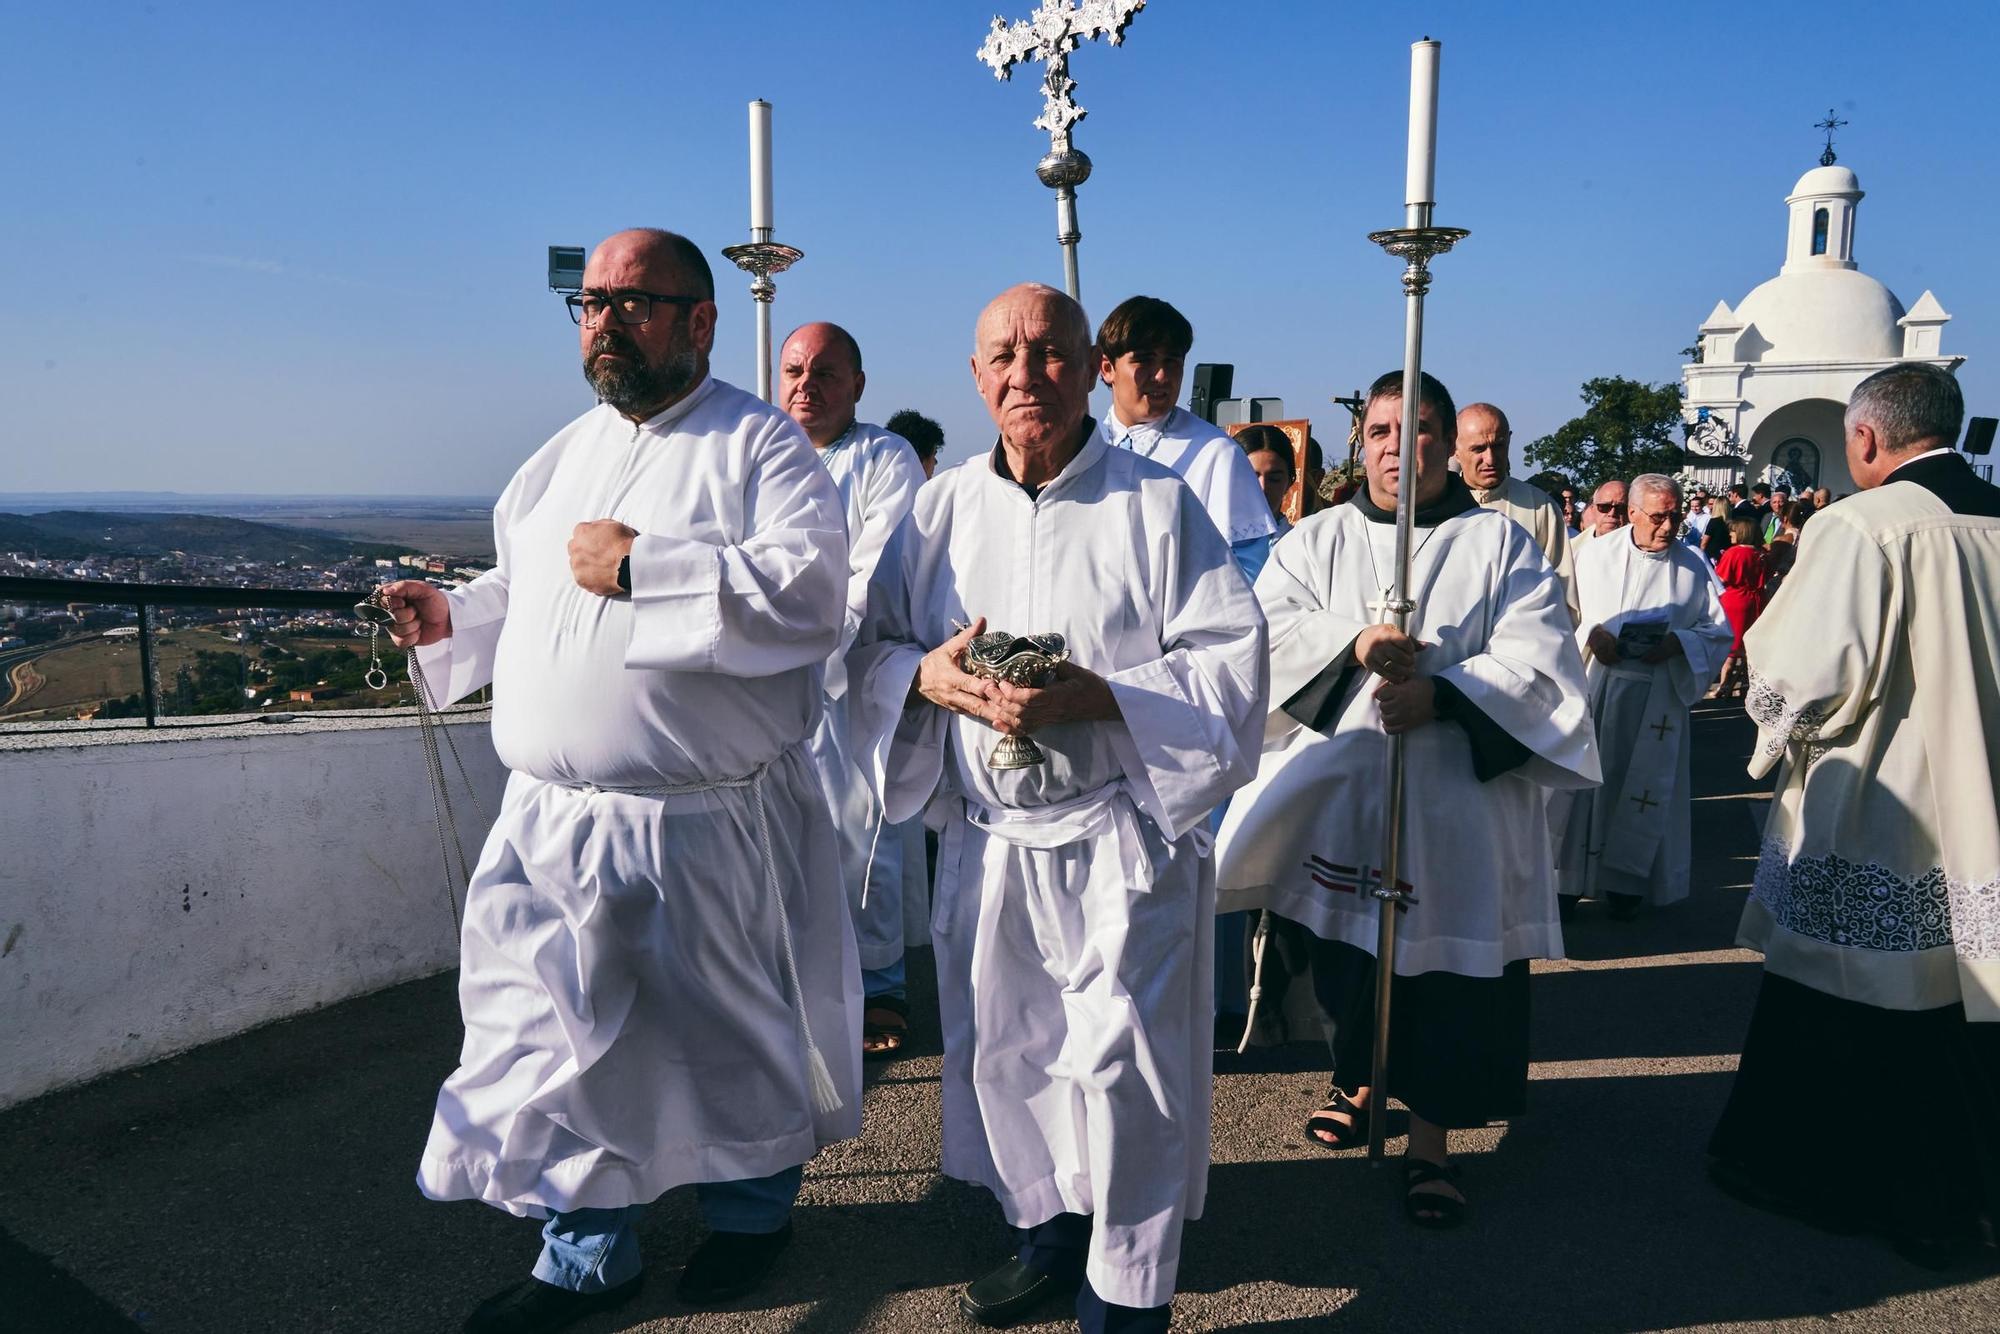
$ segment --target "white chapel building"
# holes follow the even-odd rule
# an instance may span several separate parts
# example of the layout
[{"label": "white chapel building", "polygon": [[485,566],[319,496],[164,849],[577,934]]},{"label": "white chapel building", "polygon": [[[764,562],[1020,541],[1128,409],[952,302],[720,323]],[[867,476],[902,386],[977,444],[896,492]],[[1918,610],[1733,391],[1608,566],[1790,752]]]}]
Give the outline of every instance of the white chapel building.
[{"label": "white chapel building", "polygon": [[1719,301],[1700,328],[1699,360],[1682,367],[1692,475],[1711,484],[1785,479],[1795,488],[1823,486],[1840,495],[1857,490],[1846,468],[1842,418],[1849,393],[1865,376],[1899,361],[1921,360],[1954,372],[1965,358],[1940,354],[1941,330],[1951,317],[1928,289],[1908,309],[1884,284],[1860,271],[1855,260],[1856,216],[1863,194],[1854,171],[1832,163],[1830,149],[1822,164],[1803,174],[1786,200],[1789,210],[1785,261],[1780,273],[1755,288],[1734,307]]}]

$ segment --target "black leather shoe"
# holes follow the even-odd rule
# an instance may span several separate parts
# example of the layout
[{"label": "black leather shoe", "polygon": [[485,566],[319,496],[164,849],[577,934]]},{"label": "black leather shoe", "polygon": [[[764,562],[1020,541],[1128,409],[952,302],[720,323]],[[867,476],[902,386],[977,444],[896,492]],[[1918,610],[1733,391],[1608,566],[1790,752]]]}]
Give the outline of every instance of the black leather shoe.
[{"label": "black leather shoe", "polygon": [[710,1306],[725,1303],[761,1287],[777,1258],[793,1238],[790,1220],[774,1233],[712,1232],[691,1256],[675,1290],[680,1302],[694,1306]]},{"label": "black leather shoe", "polygon": [[998,1327],[1016,1322],[1033,1310],[1060,1297],[1073,1300],[1082,1285],[1080,1279],[1055,1277],[1032,1268],[1017,1256],[966,1287],[959,1296],[960,1309],[969,1318],[983,1325]]},{"label": "black leather shoe", "polygon": [[598,1312],[614,1309],[638,1295],[644,1283],[643,1273],[621,1285],[598,1292],[581,1293],[558,1287],[532,1278],[488,1298],[477,1307],[463,1326],[464,1334],[550,1334]]}]

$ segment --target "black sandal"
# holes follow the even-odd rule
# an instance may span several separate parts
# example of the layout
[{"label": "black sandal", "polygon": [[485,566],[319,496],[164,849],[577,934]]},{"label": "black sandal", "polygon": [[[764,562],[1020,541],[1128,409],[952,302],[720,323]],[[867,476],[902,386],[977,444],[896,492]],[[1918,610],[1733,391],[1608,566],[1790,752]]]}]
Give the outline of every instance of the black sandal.
[{"label": "black sandal", "polygon": [[909,1007],[905,999],[890,994],[868,998],[864,1001],[862,1051],[864,1059],[874,1060],[887,1059],[898,1055],[907,1040]]},{"label": "black sandal", "polygon": [[1413,1223],[1426,1228],[1447,1229],[1462,1224],[1466,1203],[1464,1199],[1436,1192],[1416,1191],[1416,1187],[1439,1181],[1456,1187],[1459,1177],[1458,1167],[1451,1164],[1439,1164],[1406,1156],[1404,1160],[1405,1196],[1404,1205],[1406,1214]]},{"label": "black sandal", "polygon": [[[1338,1085],[1330,1085],[1326,1102],[1307,1119],[1305,1130],[1307,1139],[1319,1147],[1330,1152],[1339,1152],[1368,1142],[1370,1128],[1369,1111],[1359,1106]],[[1337,1114],[1351,1119],[1346,1122],[1333,1119]],[[1333,1138],[1322,1137],[1319,1131],[1329,1132]]]}]

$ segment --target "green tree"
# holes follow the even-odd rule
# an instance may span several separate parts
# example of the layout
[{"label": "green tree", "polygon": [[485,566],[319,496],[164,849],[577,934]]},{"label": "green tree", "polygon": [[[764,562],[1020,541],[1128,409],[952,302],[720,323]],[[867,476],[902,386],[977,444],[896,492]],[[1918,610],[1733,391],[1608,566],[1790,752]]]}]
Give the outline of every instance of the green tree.
[{"label": "green tree", "polygon": [[1683,435],[1682,392],[1678,384],[1651,385],[1622,377],[1590,379],[1581,388],[1586,411],[1530,445],[1528,452],[1542,467],[1557,470],[1577,479],[1579,492],[1587,496],[1606,479],[1627,479],[1649,471],[1673,475],[1682,468],[1687,453],[1677,441]]}]

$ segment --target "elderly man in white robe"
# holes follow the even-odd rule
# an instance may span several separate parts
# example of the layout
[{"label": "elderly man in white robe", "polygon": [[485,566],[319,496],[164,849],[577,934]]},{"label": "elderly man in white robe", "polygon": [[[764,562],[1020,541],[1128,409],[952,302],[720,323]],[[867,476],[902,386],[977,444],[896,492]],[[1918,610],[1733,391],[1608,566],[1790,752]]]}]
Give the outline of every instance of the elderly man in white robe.
[{"label": "elderly man in white robe", "polygon": [[1377,933],[1390,735],[1405,743],[1406,819],[1398,877],[1415,895],[1399,926],[1392,981],[1388,1091],[1410,1110],[1404,1210],[1421,1227],[1455,1226],[1466,1208],[1448,1152],[1448,1131],[1518,1116],[1526,1108],[1529,959],[1562,957],[1546,790],[1590,787],[1600,778],[1581,669],[1560,582],[1525,528],[1481,507],[1447,466],[1456,414],[1445,386],[1425,374],[1420,395],[1410,595],[1417,605],[1407,635],[1380,620],[1392,587],[1401,452],[1402,372],[1389,372],[1370,386],[1362,427],[1366,485],[1347,502],[1307,517],[1276,548],[1255,589],[1272,629],[1272,704],[1259,776],[1233,800],[1217,849],[1220,908],[1266,908],[1311,930],[1314,989],[1335,1027],[1334,1075],[1326,1104],[1307,1121],[1308,1137],[1329,1150],[1365,1143],[1371,1116],[1384,1114],[1383,1091],[1372,1088]]},{"label": "elderly man in white robe", "polygon": [[1713,571],[1699,551],[1676,539],[1683,518],[1680,486],[1669,476],[1646,473],[1629,482],[1630,524],[1577,552],[1576,583],[1584,618],[1577,634],[1585,660],[1604,783],[1557,803],[1559,888],[1565,917],[1579,897],[1605,900],[1614,919],[1629,920],[1647,903],[1664,907],[1689,893],[1691,856],[1690,710],[1713,683],[1734,638]]},{"label": "elderly man in white robe", "polygon": [[1461,476],[1476,501],[1483,508],[1501,513],[1528,530],[1563,584],[1565,599],[1573,618],[1579,613],[1567,521],[1557,500],[1535,486],[1511,476],[1511,426],[1503,411],[1493,404],[1479,402],[1459,410],[1453,451]]},{"label": "elderly man in white robe", "polygon": [[[943,1171],[990,1188],[1023,1240],[1017,1256],[961,1293],[962,1310],[980,1323],[1005,1324],[1070,1291],[1083,1330],[1165,1330],[1178,1270],[1182,1224],[1202,1211],[1209,1154],[1212,874],[1205,815],[1251,775],[1265,698],[1265,623],[1224,542],[1188,487],[1167,467],[1108,444],[1087,416],[1091,335],[1081,307],[1057,290],[1030,283],[1003,292],[978,318],[972,373],[1000,432],[990,455],[942,473],[925,489],[882,563],[850,669],[858,734],[867,735],[890,820],[926,806],[942,828],[933,923],[944,1039]],[[968,674],[962,656],[974,635],[992,632],[1063,635],[1069,659],[1042,688],[998,683]],[[1045,759],[1026,768],[994,769],[988,758],[1002,736],[1030,735]]]},{"label": "elderly man in white robe", "polygon": [[1777,772],[1776,792],[1738,942],[1764,953],[1764,976],[1729,1102],[1711,1145],[1717,1182],[1745,1199],[1841,1230],[1885,1234],[1908,1259],[1944,1267],[1990,1246],[2000,1211],[2000,696],[2000,489],[1980,480],[1954,448],[1964,415],[1963,394],[1949,371],[1915,361],[1883,369],[1856,386],[1845,415],[1847,466],[1862,492],[1816,513],[1802,533],[1796,568],[1747,636],[1753,671],[1746,707],[1759,731],[1751,774]]},{"label": "elderly man in white robe", "polygon": [[855,760],[849,734],[848,683],[844,660],[863,619],[868,585],[888,539],[905,515],[927,476],[912,445],[897,434],[857,419],[856,410],[867,384],[858,341],[839,325],[818,321],[801,327],[784,340],[779,359],[778,403],[805,432],[840,490],[845,510],[849,557],[846,611],[840,643],[826,663],[824,712],[812,740],[812,756],[826,789],[841,847],[841,869],[855,931],[864,994],[862,1052],[865,1058],[893,1057],[906,1039],[909,1015],[904,956],[905,934],[906,827],[884,826],[880,803]]},{"label": "elderly man in white robe", "polygon": [[689,1304],[717,1304],[756,1287],[788,1240],[802,1165],[821,1145],[859,1133],[859,981],[830,816],[806,747],[821,708],[821,666],[841,638],[849,562],[839,493],[796,424],[761,401],[707,374],[716,318],[712,274],[698,247],[674,233],[642,229],[615,234],[593,252],[570,308],[580,327],[585,374],[602,401],[551,438],[517,473],[495,506],[496,569],[450,594],[414,580],[385,587],[396,643],[412,649],[436,705],[492,682],[494,747],[513,774],[466,897],[459,992],[466,1032],[458,1067],[441,1088],[417,1183],[433,1199],[472,1199],[547,1222],[532,1279],[483,1303],[465,1326],[476,1334],[554,1330],[631,1299],[644,1281],[633,1220],[664,1191],[692,1182],[710,1233],[687,1264],[676,1293]]}]

